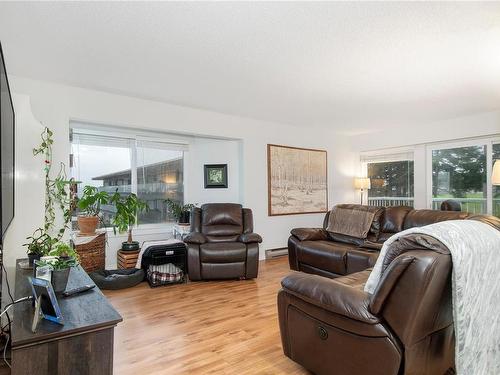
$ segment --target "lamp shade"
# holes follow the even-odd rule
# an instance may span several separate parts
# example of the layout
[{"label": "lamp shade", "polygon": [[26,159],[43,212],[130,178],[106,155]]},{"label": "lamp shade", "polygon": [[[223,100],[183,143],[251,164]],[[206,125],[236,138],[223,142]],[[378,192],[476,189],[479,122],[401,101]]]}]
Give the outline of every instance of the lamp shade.
[{"label": "lamp shade", "polygon": [[354,181],[354,187],[357,189],[370,189],[371,187],[370,178],[355,178]]},{"label": "lamp shade", "polygon": [[491,180],[493,185],[500,185],[500,160],[496,160],[494,164]]}]

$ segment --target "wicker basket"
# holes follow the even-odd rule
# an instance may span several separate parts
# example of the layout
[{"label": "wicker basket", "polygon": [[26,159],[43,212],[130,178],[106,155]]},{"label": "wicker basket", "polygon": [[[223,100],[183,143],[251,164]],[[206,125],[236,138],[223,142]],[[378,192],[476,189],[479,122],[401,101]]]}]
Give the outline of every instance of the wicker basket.
[{"label": "wicker basket", "polygon": [[106,233],[100,233],[95,238],[88,242],[77,244],[75,247],[75,249],[78,254],[80,259],[80,263],[83,269],[87,272],[91,272],[105,269],[105,255],[106,237]]}]

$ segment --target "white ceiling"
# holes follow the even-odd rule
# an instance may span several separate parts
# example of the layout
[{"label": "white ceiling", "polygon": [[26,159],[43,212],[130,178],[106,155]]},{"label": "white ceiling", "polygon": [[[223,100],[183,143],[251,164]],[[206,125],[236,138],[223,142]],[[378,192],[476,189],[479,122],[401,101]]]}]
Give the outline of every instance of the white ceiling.
[{"label": "white ceiling", "polygon": [[347,132],[357,132],[452,118],[500,108],[500,2],[480,3],[385,2],[295,3],[238,2],[187,3],[134,3],[112,2],[52,3],[0,3],[0,39],[3,44],[9,73],[22,76],[153,99],[232,114],[302,126],[319,126]]}]

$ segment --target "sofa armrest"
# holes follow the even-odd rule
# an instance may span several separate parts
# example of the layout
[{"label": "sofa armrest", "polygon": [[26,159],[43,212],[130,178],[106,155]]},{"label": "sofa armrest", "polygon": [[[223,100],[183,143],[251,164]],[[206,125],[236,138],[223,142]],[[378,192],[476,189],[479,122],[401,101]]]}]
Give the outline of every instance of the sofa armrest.
[{"label": "sofa armrest", "polygon": [[262,242],[262,238],[259,234],[255,233],[244,233],[239,236],[238,241],[246,244],[253,243],[260,243]]},{"label": "sofa armrest", "polygon": [[295,228],[291,230],[291,234],[295,237],[301,241],[312,240],[328,240],[328,235],[327,231],[322,228]]},{"label": "sofa armrest", "polygon": [[198,244],[203,244],[207,242],[207,240],[205,236],[201,233],[197,232],[191,232],[185,236],[183,240],[185,243]]},{"label": "sofa armrest", "polygon": [[334,280],[316,275],[301,273],[293,273],[282,280],[282,286],[285,291],[309,303],[336,314],[368,324],[376,324],[380,322],[379,318],[371,313],[368,308],[370,300],[369,294],[360,289],[338,282]]}]

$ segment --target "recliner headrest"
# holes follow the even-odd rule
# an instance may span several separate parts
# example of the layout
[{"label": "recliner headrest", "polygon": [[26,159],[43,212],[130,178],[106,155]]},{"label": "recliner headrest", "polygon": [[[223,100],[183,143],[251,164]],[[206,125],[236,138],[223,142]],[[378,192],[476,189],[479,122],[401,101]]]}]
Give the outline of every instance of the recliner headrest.
[{"label": "recliner headrest", "polygon": [[230,203],[213,203],[209,204],[205,204],[201,206],[202,216],[202,226],[219,225],[230,225],[243,226],[243,220],[242,205],[238,204]]}]

